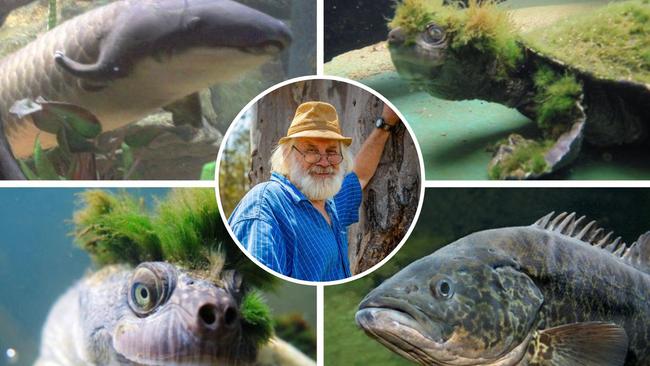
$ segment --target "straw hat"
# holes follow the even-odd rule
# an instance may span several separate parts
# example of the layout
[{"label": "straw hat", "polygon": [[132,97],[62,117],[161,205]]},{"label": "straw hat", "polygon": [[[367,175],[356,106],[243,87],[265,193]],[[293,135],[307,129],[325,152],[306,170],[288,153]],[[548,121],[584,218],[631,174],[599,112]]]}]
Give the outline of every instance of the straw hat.
[{"label": "straw hat", "polygon": [[293,120],[287,132],[287,136],[283,137],[279,140],[279,144],[286,143],[289,139],[301,137],[323,138],[341,141],[344,144],[349,146],[352,141],[352,137],[346,137],[342,135],[336,110],[331,104],[318,101],[305,102],[297,107]]}]

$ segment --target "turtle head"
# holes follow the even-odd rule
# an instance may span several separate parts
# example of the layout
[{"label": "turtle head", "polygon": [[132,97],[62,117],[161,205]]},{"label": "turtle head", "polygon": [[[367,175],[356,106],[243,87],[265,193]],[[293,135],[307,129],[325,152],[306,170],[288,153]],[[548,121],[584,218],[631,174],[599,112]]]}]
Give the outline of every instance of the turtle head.
[{"label": "turtle head", "polygon": [[169,363],[181,365],[212,364],[234,364],[244,362],[251,362],[255,359],[259,339],[254,339],[247,336],[247,321],[242,304],[246,302],[246,290],[239,275],[233,271],[225,271],[217,281],[203,279],[166,262],[145,262],[136,267],[123,291],[128,309],[116,325],[113,336],[113,346],[118,353],[130,361],[146,365]]},{"label": "turtle head", "polygon": [[472,0],[467,7],[462,7],[456,3],[444,6],[442,0],[404,0],[397,6],[394,18],[389,24],[388,46],[395,68],[403,78],[437,97],[450,100],[479,99],[493,100],[489,94],[497,82],[507,79],[523,58],[523,52],[516,40],[508,14],[495,6],[492,1],[479,2]]}]

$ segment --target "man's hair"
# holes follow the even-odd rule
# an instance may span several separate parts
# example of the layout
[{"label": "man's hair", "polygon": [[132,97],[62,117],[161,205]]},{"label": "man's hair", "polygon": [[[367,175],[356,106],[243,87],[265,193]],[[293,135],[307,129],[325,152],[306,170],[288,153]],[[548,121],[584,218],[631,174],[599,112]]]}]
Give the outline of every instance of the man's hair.
[{"label": "man's hair", "polygon": [[[287,160],[295,143],[294,138],[284,143],[280,144],[279,143],[273,151],[270,160],[271,170],[290,178],[290,166]],[[347,174],[353,170],[354,166],[353,157],[349,149],[349,147],[344,144],[340,144],[340,152],[343,157],[343,161],[339,164],[341,169]]]}]

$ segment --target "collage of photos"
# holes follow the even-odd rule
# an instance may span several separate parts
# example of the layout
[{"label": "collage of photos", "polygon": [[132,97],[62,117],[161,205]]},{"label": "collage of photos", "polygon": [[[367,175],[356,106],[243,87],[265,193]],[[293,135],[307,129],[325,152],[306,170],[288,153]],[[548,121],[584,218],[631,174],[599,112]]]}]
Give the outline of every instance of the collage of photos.
[{"label": "collage of photos", "polygon": [[445,366],[650,366],[650,0],[0,0],[0,366],[218,365],[223,366],[386,366],[415,364]]}]

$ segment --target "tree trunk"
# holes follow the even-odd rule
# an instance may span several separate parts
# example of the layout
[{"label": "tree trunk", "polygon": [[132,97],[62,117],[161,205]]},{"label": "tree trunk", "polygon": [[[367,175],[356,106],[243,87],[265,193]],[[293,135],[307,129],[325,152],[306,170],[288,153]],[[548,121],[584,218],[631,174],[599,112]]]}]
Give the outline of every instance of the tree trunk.
[{"label": "tree trunk", "polygon": [[[413,141],[404,126],[400,124],[394,131],[387,143],[378,168],[369,185],[364,190],[359,223],[349,227],[349,256],[353,274],[362,272],[378,263],[391,252],[405,235],[415,215],[420,191],[420,172],[417,154]],[[351,151],[354,155],[374,128],[374,121],[382,112],[383,102],[375,96],[351,84],[329,80],[309,80],[291,84],[277,90],[264,97],[257,104],[257,116],[251,126],[251,149],[252,163],[250,175],[251,186],[269,179],[270,175],[269,158],[279,139],[285,135],[298,105],[306,101],[319,100],[331,103],[337,110],[344,135],[353,137]]]}]

